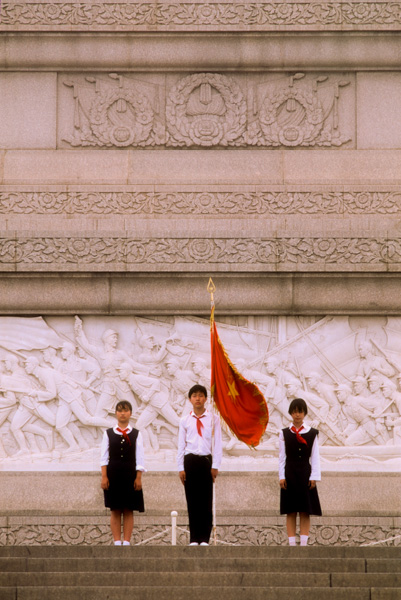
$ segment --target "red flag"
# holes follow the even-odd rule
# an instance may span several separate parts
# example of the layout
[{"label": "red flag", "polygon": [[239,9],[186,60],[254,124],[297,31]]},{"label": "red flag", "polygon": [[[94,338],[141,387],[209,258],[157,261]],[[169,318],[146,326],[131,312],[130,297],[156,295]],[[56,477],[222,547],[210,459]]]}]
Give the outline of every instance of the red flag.
[{"label": "red flag", "polygon": [[266,401],[257,386],[244,378],[237,370],[228,357],[219,337],[214,319],[214,306],[211,313],[211,364],[212,368],[211,381],[211,391],[216,406],[225,422],[238,439],[250,446],[254,447],[259,444],[268,423],[269,417]]}]

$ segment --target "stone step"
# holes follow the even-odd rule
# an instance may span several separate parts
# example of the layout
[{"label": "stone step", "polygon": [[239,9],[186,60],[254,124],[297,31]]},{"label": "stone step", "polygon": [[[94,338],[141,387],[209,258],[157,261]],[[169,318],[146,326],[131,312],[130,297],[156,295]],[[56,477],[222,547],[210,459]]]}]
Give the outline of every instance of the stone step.
[{"label": "stone step", "polygon": [[[218,560],[211,558],[195,557],[189,558],[120,558],[0,558],[0,572],[11,571],[47,572],[45,571],[60,572],[87,571],[96,572],[152,571],[163,572],[217,572],[222,571],[285,572],[302,573],[350,572],[398,572],[401,566],[399,559],[329,558],[222,558]],[[395,565],[393,571],[390,565]]]},{"label": "stone step", "polygon": [[[98,586],[171,586],[176,587],[180,586],[203,587],[213,586],[218,587],[298,587],[299,583],[294,577],[292,573],[245,573],[241,572],[207,573],[188,572],[184,573],[160,573],[156,572],[140,573],[125,572],[121,573],[104,573],[82,572],[56,573],[12,573],[0,573],[0,587],[19,586],[93,586],[94,580]],[[303,584],[308,587],[330,587],[330,573],[303,573],[302,578]],[[380,584],[379,578],[387,577],[390,582],[391,575],[379,575],[376,583]]]},{"label": "stone step", "polygon": [[0,600],[64,600],[133,600],[189,600],[209,600],[217,595],[220,600],[343,600],[401,600],[398,590],[389,589],[393,596],[383,595],[383,588],[377,591],[382,595],[376,593],[376,588],[371,589],[314,587],[254,587],[248,588],[241,586],[235,588],[229,587],[203,587],[142,587],[138,586],[132,587],[31,587],[18,587],[14,596],[10,594],[11,590],[6,588],[0,588]]},{"label": "stone step", "polygon": [[116,556],[120,557],[123,551],[125,557],[163,557],[192,556],[196,555],[228,558],[240,556],[244,558],[251,557],[256,558],[265,557],[288,558],[298,557],[335,558],[401,558],[401,546],[386,546],[382,547],[378,545],[369,547],[355,546],[310,546],[306,547],[272,546],[219,546],[199,547],[177,546],[140,546],[116,547],[112,545],[104,546],[66,546],[0,546],[0,557],[50,557],[54,558],[83,557],[111,557]]},{"label": "stone step", "polygon": [[[190,586],[197,587],[201,586],[230,587],[244,586],[249,587],[299,587],[299,580],[291,573],[258,573],[252,572],[196,573],[192,572],[184,573],[161,573],[157,572],[139,573],[120,573],[68,572],[26,573],[2,572],[0,576],[0,587],[39,586],[93,586],[95,578],[97,586],[177,586]],[[302,584],[307,587],[368,587],[401,588],[401,574],[389,573],[311,573],[302,573]]]}]

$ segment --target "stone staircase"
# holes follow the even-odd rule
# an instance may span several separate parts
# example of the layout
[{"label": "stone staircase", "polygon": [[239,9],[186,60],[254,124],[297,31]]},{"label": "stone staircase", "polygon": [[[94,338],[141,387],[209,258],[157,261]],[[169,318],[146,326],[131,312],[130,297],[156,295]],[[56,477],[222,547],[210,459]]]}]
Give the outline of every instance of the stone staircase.
[{"label": "stone staircase", "polygon": [[322,547],[292,548],[281,546],[260,547],[250,546],[185,547],[181,546],[135,546],[125,547],[103,546],[0,546],[0,600],[211,600],[311,600],[401,600],[401,547]]}]

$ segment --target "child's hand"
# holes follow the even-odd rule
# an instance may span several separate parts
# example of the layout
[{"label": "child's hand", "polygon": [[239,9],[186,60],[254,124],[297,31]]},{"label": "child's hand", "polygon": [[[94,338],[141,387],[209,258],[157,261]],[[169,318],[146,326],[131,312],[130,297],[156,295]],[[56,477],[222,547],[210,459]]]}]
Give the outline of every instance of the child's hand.
[{"label": "child's hand", "polygon": [[216,469],[212,468],[211,471],[212,478],[213,482],[214,483],[218,474],[218,469]]},{"label": "child's hand", "polygon": [[182,483],[184,486],[186,479],[186,474],[184,469],[183,471],[179,471],[179,476]]},{"label": "child's hand", "polygon": [[281,489],[285,489],[286,491],[287,487],[286,479],[282,479],[279,481],[280,487]]},{"label": "child's hand", "polygon": [[106,490],[110,489],[109,488],[109,479],[106,477],[102,477],[101,482],[101,489]]},{"label": "child's hand", "polygon": [[134,489],[138,491],[141,490],[142,490],[142,482],[141,477],[139,477],[137,476],[134,482]]},{"label": "child's hand", "polygon": [[316,481],[314,480],[310,480],[309,483],[309,487],[310,489],[314,489],[316,486]]}]

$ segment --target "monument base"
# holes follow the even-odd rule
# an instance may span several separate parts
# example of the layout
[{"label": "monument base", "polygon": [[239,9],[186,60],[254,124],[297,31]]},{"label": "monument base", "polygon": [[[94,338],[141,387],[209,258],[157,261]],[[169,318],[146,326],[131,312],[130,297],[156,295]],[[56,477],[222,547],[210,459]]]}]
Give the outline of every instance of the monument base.
[{"label": "monument base", "polygon": [[[0,545],[54,545],[75,544],[94,545],[111,544],[108,509],[104,509],[99,474],[82,472],[2,472],[2,494],[0,498]],[[312,518],[310,543],[318,545],[365,545],[378,542],[388,545],[399,545],[401,541],[401,512],[399,500],[401,493],[401,481],[398,473],[339,473],[327,472],[318,486],[324,516]],[[217,520],[217,539],[229,544],[262,545],[286,545],[285,517],[279,515],[279,487],[276,473],[222,473],[218,477],[216,488]],[[183,489],[176,472],[154,472],[145,474],[144,485],[146,513],[135,516],[133,544],[171,544],[171,511],[176,510],[178,514],[177,544],[188,544],[186,507]]]}]

